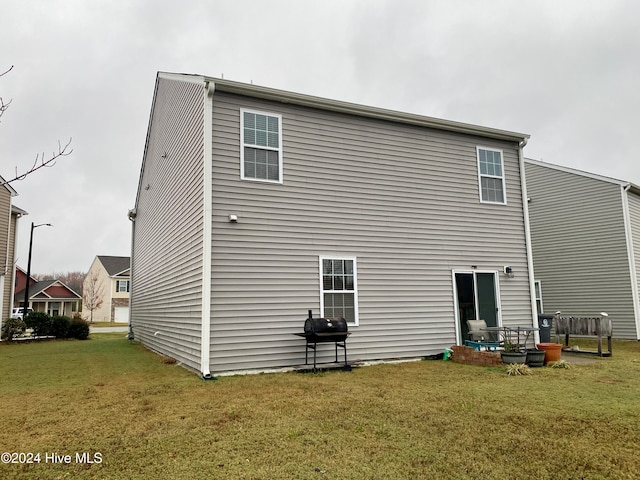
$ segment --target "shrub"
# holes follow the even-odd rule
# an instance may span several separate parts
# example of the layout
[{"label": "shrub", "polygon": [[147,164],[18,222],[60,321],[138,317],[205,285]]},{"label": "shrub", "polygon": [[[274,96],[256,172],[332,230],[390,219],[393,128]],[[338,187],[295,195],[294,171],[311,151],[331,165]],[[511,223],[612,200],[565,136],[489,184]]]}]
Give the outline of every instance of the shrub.
[{"label": "shrub", "polygon": [[80,316],[81,315],[76,314],[71,321],[68,332],[68,337],[77,339],[82,340],[86,340],[89,336],[89,323]]},{"label": "shrub", "polygon": [[71,323],[71,319],[66,316],[53,316],[51,319],[51,334],[57,338],[67,338],[69,330]]},{"label": "shrub", "polygon": [[10,318],[2,321],[2,328],[0,334],[0,338],[10,341],[16,336],[25,332],[26,326],[25,322],[22,319]]},{"label": "shrub", "polygon": [[551,366],[553,368],[560,368],[567,369],[571,368],[572,365],[568,362],[566,360],[562,360],[562,359],[558,361],[553,363]]},{"label": "shrub", "polygon": [[530,375],[533,373],[532,372],[529,366],[525,364],[509,364],[506,371],[508,375]]},{"label": "shrub", "polygon": [[25,323],[27,328],[33,329],[33,336],[39,337],[51,335],[52,327],[51,317],[45,312],[29,312],[25,318]]}]

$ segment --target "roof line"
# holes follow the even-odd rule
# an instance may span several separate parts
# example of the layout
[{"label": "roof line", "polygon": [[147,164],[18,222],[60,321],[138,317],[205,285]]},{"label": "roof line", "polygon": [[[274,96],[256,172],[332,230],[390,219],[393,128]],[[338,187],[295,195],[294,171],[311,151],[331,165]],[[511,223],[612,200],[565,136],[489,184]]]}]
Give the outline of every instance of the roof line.
[{"label": "roof line", "polygon": [[12,187],[0,174],[0,185],[1,185],[7,189],[10,193],[11,196],[17,196],[18,194],[16,190],[12,188]]},{"label": "roof line", "polygon": [[626,188],[628,188],[636,194],[640,194],[640,186],[628,181],[626,181],[589,172],[573,168],[545,162],[538,160],[527,158],[525,158],[525,162],[534,165],[536,165],[578,175],[585,177],[610,183]]},{"label": "roof line", "polygon": [[181,79],[185,81],[196,82],[202,79],[206,82],[214,83],[216,91],[242,95],[289,104],[321,109],[325,110],[414,125],[503,140],[521,142],[531,137],[529,134],[520,133],[470,124],[375,107],[341,101],[249,84],[212,77],[204,77],[200,75],[178,74],[159,71],[158,75],[162,78]]}]

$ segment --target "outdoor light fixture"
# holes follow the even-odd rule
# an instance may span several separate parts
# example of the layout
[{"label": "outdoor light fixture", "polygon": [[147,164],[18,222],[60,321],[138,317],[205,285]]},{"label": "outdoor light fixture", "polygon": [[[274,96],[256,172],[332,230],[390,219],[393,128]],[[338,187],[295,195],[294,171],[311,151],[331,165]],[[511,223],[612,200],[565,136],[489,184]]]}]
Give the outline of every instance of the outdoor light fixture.
[{"label": "outdoor light fixture", "polygon": [[505,275],[510,278],[514,277],[514,273],[512,267],[510,266],[504,266],[503,269]]},{"label": "outdoor light fixture", "polygon": [[238,221],[238,216],[235,214],[230,214],[228,218],[229,218],[229,222],[233,223],[237,223]]},{"label": "outdoor light fixture", "polygon": [[24,320],[26,316],[28,310],[29,300],[29,285],[31,266],[32,253],[33,231],[35,228],[43,226],[48,226],[52,227],[53,225],[49,223],[34,225],[33,221],[31,224],[30,238],[28,258],[27,271],[26,278],[25,293],[23,310],[22,319]]}]

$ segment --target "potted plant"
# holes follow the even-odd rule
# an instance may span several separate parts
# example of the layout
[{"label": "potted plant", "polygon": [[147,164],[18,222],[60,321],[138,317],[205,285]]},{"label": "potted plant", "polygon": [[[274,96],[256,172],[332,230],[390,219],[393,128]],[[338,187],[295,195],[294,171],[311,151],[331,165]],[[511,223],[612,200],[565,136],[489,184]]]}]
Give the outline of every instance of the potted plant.
[{"label": "potted plant", "polygon": [[504,343],[504,349],[501,353],[502,362],[506,364],[525,364],[527,355],[526,351],[522,351],[517,343],[512,342],[511,340],[507,339]]},{"label": "potted plant", "polygon": [[562,344],[558,343],[539,343],[535,345],[539,349],[545,352],[545,364],[552,362],[556,362],[560,360],[561,356],[562,348]]}]

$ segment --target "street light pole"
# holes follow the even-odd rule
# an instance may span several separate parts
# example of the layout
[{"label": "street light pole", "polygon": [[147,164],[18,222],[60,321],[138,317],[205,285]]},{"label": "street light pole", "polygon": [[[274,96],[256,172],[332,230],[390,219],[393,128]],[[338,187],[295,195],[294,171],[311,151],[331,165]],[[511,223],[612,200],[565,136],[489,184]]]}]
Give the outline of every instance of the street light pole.
[{"label": "street light pole", "polygon": [[53,225],[48,223],[44,224],[35,225],[32,221],[31,226],[30,238],[28,258],[27,271],[24,302],[22,317],[23,321],[26,316],[28,311],[29,297],[29,293],[31,266],[32,252],[33,234],[33,230],[38,227],[43,226],[51,226]]}]

